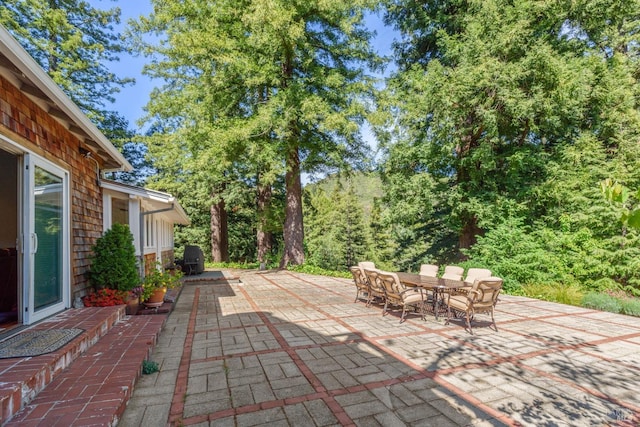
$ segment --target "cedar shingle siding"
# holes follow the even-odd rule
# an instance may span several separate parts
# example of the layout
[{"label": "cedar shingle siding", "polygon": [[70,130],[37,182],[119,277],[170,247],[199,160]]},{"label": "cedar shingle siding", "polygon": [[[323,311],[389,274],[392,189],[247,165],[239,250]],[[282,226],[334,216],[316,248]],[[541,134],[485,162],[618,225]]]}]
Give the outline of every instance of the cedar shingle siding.
[{"label": "cedar shingle siding", "polygon": [[95,161],[83,158],[79,151],[81,141],[60,123],[0,75],[0,132],[16,143],[58,165],[70,173],[71,248],[71,282],[72,302],[77,295],[83,295],[88,285],[85,275],[89,264],[88,256],[95,241],[102,233],[102,200],[101,191],[96,182]]}]

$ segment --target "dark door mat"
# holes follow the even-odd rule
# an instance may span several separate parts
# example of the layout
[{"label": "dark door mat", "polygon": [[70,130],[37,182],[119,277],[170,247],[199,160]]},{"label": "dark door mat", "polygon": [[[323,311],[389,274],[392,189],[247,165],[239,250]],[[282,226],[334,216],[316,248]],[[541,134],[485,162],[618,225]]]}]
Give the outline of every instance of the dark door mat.
[{"label": "dark door mat", "polygon": [[57,350],[81,334],[85,330],[78,328],[71,328],[69,329],[57,329],[43,330],[25,331],[5,340],[0,343],[0,358],[30,357],[45,354]]}]

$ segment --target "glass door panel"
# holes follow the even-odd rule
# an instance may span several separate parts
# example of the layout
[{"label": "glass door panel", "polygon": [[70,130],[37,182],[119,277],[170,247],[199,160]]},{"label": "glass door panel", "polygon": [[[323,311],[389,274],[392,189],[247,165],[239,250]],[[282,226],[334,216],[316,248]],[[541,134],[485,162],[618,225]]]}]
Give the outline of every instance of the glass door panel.
[{"label": "glass door panel", "polygon": [[35,165],[34,176],[34,196],[35,234],[36,244],[34,260],[34,310],[38,311],[63,301],[63,239],[64,223],[63,218],[64,210],[63,187],[63,178]]},{"label": "glass door panel", "polygon": [[25,171],[24,175],[23,248],[24,260],[23,323],[29,324],[61,311],[68,306],[70,286],[69,280],[68,195],[67,172],[32,155],[24,154]]}]

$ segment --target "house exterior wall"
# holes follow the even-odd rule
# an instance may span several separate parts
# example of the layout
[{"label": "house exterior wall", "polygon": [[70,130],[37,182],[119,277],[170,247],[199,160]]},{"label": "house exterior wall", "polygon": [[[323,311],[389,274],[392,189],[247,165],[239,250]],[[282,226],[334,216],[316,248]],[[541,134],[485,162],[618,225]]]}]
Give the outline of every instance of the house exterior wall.
[{"label": "house exterior wall", "polygon": [[[161,251],[161,265],[166,268],[167,267],[172,267],[174,264],[174,253],[173,249],[170,249]],[[156,255],[155,251],[150,253],[146,253],[144,257],[145,269],[145,275],[149,274],[156,265]]]},{"label": "house exterior wall", "polygon": [[172,248],[168,250],[163,250],[161,256],[162,260],[162,264],[164,267],[168,267],[173,265],[175,260],[174,256],[174,252]]},{"label": "house exterior wall", "polygon": [[82,157],[79,151],[81,141],[7,80],[0,76],[0,132],[7,137],[27,150],[40,156],[68,171],[70,180],[70,194],[71,232],[70,236],[71,272],[71,302],[78,296],[84,295],[89,285],[85,275],[90,263],[88,258],[93,244],[102,233],[102,202],[101,191],[96,180],[97,176],[95,161]]},{"label": "house exterior wall", "polygon": [[149,274],[155,267],[156,259],[156,253],[154,252],[152,253],[148,253],[144,255],[145,276]]}]

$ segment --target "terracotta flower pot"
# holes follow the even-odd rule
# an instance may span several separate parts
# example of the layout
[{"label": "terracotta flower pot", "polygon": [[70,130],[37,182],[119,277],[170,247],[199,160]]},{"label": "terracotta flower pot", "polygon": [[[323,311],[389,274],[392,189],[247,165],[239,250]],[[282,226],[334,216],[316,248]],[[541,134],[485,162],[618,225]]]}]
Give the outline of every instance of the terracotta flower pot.
[{"label": "terracotta flower pot", "polygon": [[164,300],[164,297],[167,291],[167,287],[162,287],[164,288],[159,288],[154,291],[154,293],[143,303],[148,307],[158,307],[162,305]]},{"label": "terracotta flower pot", "polygon": [[138,297],[132,297],[127,300],[126,310],[126,314],[129,315],[134,315],[137,313],[139,306],[139,302],[140,302]]}]

